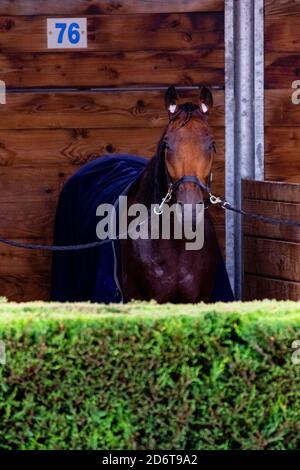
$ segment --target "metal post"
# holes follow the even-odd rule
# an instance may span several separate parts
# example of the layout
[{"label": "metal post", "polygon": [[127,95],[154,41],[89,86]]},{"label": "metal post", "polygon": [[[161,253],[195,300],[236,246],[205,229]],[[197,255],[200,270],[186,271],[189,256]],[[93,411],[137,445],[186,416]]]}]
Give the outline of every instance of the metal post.
[{"label": "metal post", "polygon": [[[239,209],[242,205],[242,188],[241,183],[243,178],[264,179],[264,130],[263,113],[264,83],[263,38],[264,34],[263,25],[263,0],[225,0],[225,114],[226,118],[225,145],[225,169],[226,199],[234,204]],[[237,299],[242,299],[243,275],[242,222],[240,216],[227,211],[226,216],[226,262],[229,275]]]}]

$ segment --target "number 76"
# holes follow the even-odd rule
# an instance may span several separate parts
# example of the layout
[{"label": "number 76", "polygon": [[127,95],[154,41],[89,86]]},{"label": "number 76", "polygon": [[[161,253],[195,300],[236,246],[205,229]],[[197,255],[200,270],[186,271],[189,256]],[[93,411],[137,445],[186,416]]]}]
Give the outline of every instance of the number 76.
[{"label": "number 76", "polygon": [[[68,27],[68,39],[71,44],[77,44],[80,40],[79,24],[77,23],[71,23]],[[60,31],[58,37],[58,44],[62,44],[63,42],[64,34],[67,28],[67,24],[65,23],[55,23],[55,27],[59,29],[60,29]]]}]

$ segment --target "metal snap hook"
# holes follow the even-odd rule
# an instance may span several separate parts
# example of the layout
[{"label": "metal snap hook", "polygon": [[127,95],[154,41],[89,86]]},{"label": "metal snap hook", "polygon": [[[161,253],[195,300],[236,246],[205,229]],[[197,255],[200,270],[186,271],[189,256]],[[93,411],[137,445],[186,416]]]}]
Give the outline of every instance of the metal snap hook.
[{"label": "metal snap hook", "polygon": [[161,215],[163,212],[163,210],[160,204],[158,207],[156,205],[153,209],[153,211],[155,215]]},{"label": "metal snap hook", "polygon": [[210,203],[214,205],[216,204],[220,204],[222,203],[222,199],[221,198],[216,196],[211,193],[209,193],[210,198],[208,199],[210,199]]},{"label": "metal snap hook", "polygon": [[158,205],[158,209],[156,205],[153,209],[154,214],[155,212],[155,215],[159,215],[163,214],[163,205],[167,202],[169,202],[172,196],[173,188],[171,184],[168,189],[168,191],[166,195],[162,200],[159,206]]}]

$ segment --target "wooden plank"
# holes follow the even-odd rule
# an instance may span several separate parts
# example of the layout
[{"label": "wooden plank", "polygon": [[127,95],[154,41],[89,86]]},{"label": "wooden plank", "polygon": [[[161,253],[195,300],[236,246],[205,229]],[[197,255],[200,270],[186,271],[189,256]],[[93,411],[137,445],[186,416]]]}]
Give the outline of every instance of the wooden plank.
[{"label": "wooden plank", "polygon": [[[192,49],[200,46],[204,48],[211,47],[224,47],[224,15],[222,12],[204,13],[194,12],[192,13],[152,14],[142,15],[100,15],[87,17],[88,42],[88,51],[113,51],[118,52],[144,50],[173,50]],[[38,16],[0,16],[0,39],[2,52],[40,52],[47,51],[46,17]],[[73,54],[83,55],[88,52],[84,49]],[[30,33],[30,41],[25,39],[29,31]],[[62,48],[59,53],[66,54]]]},{"label": "wooden plank", "polygon": [[[34,242],[41,240],[43,244],[47,239],[50,243],[53,234],[54,220],[57,203],[57,196],[50,199],[42,199],[39,201],[20,201],[0,203],[0,236],[10,239],[19,240],[21,239]],[[210,209],[210,213],[216,230],[222,239],[224,235],[224,213],[215,209]]]},{"label": "wooden plank", "polygon": [[[29,251],[21,249],[12,248],[1,245],[0,248],[0,296],[4,296],[11,300],[18,301],[16,302],[35,300],[49,300],[50,286],[51,254],[39,251]],[[221,249],[224,250],[224,235],[220,240]],[[51,243],[51,240],[39,240],[40,243]],[[222,229],[222,235],[225,232]]]},{"label": "wooden plank", "polygon": [[[1,203],[0,206],[0,227],[1,237],[14,240],[24,240],[33,242],[38,242],[42,239],[41,243],[45,244],[45,240],[52,241],[54,226],[54,221],[57,203],[57,197],[51,199],[49,198],[43,198],[39,201],[20,201]],[[0,250],[1,252],[2,245],[0,245]]]},{"label": "wooden plank", "polygon": [[[151,157],[155,152],[157,143],[162,133],[162,129],[126,129],[88,130],[76,129],[62,130],[0,131],[0,231],[2,235],[10,238],[21,237],[32,239],[51,235],[54,214],[57,200],[62,187],[67,177],[73,173],[85,163],[106,153],[112,152],[119,153],[131,153]],[[213,183],[213,190],[218,194],[224,194],[224,128],[217,128],[215,134],[218,146],[218,152],[215,157],[213,165],[214,178]],[[218,222],[219,228],[225,224]]]},{"label": "wooden plank", "polygon": [[[17,240],[25,240],[33,242],[37,242],[46,243],[46,239],[51,245],[54,225],[54,220],[57,202],[57,197],[47,198],[43,198],[39,201],[23,201],[7,202],[0,205],[0,236],[10,239]],[[222,249],[224,249],[224,225],[225,227],[224,213],[214,207],[210,212]]]},{"label": "wooden plank", "polygon": [[300,280],[300,243],[295,243],[244,236],[244,258],[245,272],[247,273],[287,280],[299,282]]},{"label": "wooden plank", "polygon": [[275,17],[279,18],[293,16],[300,16],[300,4],[299,0],[264,0],[265,14],[266,17],[271,19]]},{"label": "wooden plank", "polygon": [[254,199],[272,201],[277,201],[299,203],[300,201],[300,184],[293,184],[278,182],[261,181],[247,180],[243,180],[243,197],[249,199]]},{"label": "wooden plank", "polygon": [[244,300],[261,300],[266,298],[270,299],[283,300],[289,300],[300,301],[300,282],[294,282],[279,280],[271,278],[267,278],[246,274],[244,281]]},{"label": "wooden plank", "polygon": [[[4,212],[7,204],[12,203],[18,204],[19,210],[22,210],[22,204],[26,202],[36,203],[40,202],[40,206],[42,211],[45,204],[50,204],[50,200],[57,200],[64,183],[69,176],[74,173],[75,168],[71,166],[63,168],[50,167],[46,169],[42,167],[38,168],[24,168],[6,169],[1,171],[0,182],[0,187],[1,191],[0,198],[0,206]],[[223,174],[219,174],[222,178],[215,186],[217,193],[223,193],[224,183],[223,178]],[[5,220],[7,221],[7,216]]]},{"label": "wooden plank", "polygon": [[0,15],[64,15],[68,16],[79,15],[105,14],[110,15],[146,13],[190,12],[203,11],[224,11],[224,0],[133,0],[101,0],[92,0],[45,0],[41,1],[31,0],[1,0],[0,7]]},{"label": "wooden plank", "polygon": [[[269,180],[281,181],[285,181],[293,183],[300,183],[300,163],[298,149],[299,149],[300,135],[300,127],[284,128],[267,127],[265,130],[265,178]],[[299,198],[298,194],[300,190],[295,188],[294,191],[294,197]],[[291,202],[294,199],[290,199]]]},{"label": "wooden plank", "polygon": [[[31,201],[29,200],[10,202],[0,203],[0,236],[12,239],[18,239],[35,240],[46,239],[50,240],[53,234],[54,220],[58,196],[58,192],[51,198],[43,198]],[[220,234],[224,229],[224,213],[215,209],[210,209],[210,215],[212,215],[213,222],[216,229]]]},{"label": "wooden plank", "polygon": [[[55,171],[59,172],[59,167],[63,170],[69,167],[78,167],[91,160],[104,154],[119,153],[130,153],[151,158],[155,154],[157,145],[163,132],[161,128],[133,129],[121,129],[86,129],[12,130],[0,131],[0,177],[9,172],[14,173],[18,170],[22,171],[28,168],[42,170],[50,167]],[[215,128],[214,133],[218,150],[214,157],[214,173],[224,169],[224,128]],[[213,188],[218,184],[219,176],[214,174]],[[0,192],[0,200],[2,190]]]},{"label": "wooden plank", "polygon": [[291,15],[286,16],[282,15],[274,16],[265,15],[265,51],[290,52],[297,52],[300,39],[299,16],[291,10]]},{"label": "wooden plank", "polygon": [[13,275],[7,273],[0,275],[0,296],[6,297],[9,301],[24,302],[35,300],[40,300],[49,301],[50,295],[50,273],[47,275],[37,273],[33,271],[27,276],[20,272]]},{"label": "wooden plank", "polygon": [[161,86],[173,83],[179,86],[195,85],[203,83],[210,85],[224,85],[224,49],[205,48],[200,46],[192,49],[175,51],[169,50],[125,52],[74,52],[66,51],[62,54],[53,52],[29,53],[8,53],[0,55],[0,61],[1,79],[5,81],[7,88],[20,87],[109,87],[144,86]]},{"label": "wooden plank", "polygon": [[288,89],[266,90],[265,93],[265,126],[288,127],[299,126],[300,120],[300,104],[298,105],[293,104],[291,98],[292,94],[295,90],[291,88],[291,82]]},{"label": "wooden plank", "polygon": [[298,79],[299,81],[300,57],[298,47],[295,47],[295,52],[266,52],[265,57],[265,87],[268,89],[286,89],[289,95],[287,100],[291,102],[290,96],[294,90],[291,88],[292,82]]},{"label": "wooden plank", "polygon": [[[261,200],[244,199],[243,204],[244,211],[245,210],[252,213],[275,218],[300,222],[300,204],[277,202]],[[244,229],[244,234],[259,237],[269,238],[300,243],[300,228],[284,225],[275,225],[244,217],[244,221],[243,225]]]},{"label": "wooden plank", "polygon": [[[49,300],[51,262],[52,256],[50,252],[35,251],[9,247],[4,245],[0,245],[0,296],[4,296],[11,300],[19,301],[38,300]],[[48,243],[48,240],[39,240],[38,243]],[[23,239],[22,241],[29,241]]]},{"label": "wooden plank", "polygon": [[[164,91],[141,92],[141,91],[101,93],[85,91],[87,92],[43,93],[13,93],[7,94],[7,101],[5,106],[0,106],[0,129],[19,129],[66,128],[129,128],[161,128],[167,125],[168,118],[164,103]],[[214,106],[209,121],[214,126],[224,126],[224,91],[215,91],[214,96]],[[180,91],[181,102],[190,101],[197,101],[197,91],[187,92]]]},{"label": "wooden plank", "polygon": [[58,178],[58,172],[72,166],[74,170],[90,160],[102,155],[112,153],[129,153],[151,157],[155,153],[157,144],[162,134],[162,129],[158,128],[136,129],[124,129],[73,129],[57,130],[53,129],[45,130],[14,130],[0,131],[0,177],[11,172],[12,176],[17,171],[24,171],[28,168],[42,171],[51,167]]},{"label": "wooden plank", "polygon": [[[46,275],[48,275],[51,267],[51,261],[52,255],[51,253],[39,250],[29,250],[21,248],[17,248],[11,247],[1,244],[0,249],[0,275],[4,276],[7,273],[11,275],[16,275],[21,273],[25,276],[35,273]],[[47,243],[49,240],[38,240],[37,243]],[[22,242],[26,242],[26,240],[21,240]]]},{"label": "wooden plank", "polygon": [[[52,200],[28,201],[0,204],[0,236],[8,239],[17,240],[24,240],[34,243],[47,243],[51,244],[52,240],[57,199],[53,198]],[[225,227],[224,213],[216,210],[210,210],[210,214],[222,248],[224,250],[224,225]],[[0,245],[0,252],[3,246]]]},{"label": "wooden plank", "polygon": [[[22,301],[26,301],[39,299],[44,300],[48,300],[49,296],[50,282],[51,254],[47,252],[37,251],[32,251],[21,249],[8,247],[4,245],[0,245],[0,296],[6,296],[9,300]],[[0,230],[1,236],[9,237],[18,240],[46,244],[52,244],[52,237],[54,213],[56,202],[52,199],[45,204],[43,201],[27,203],[21,202],[7,203],[3,204],[6,210],[2,212],[0,204]],[[224,212],[219,211],[214,214],[215,226],[218,236],[222,252],[224,252]]]}]

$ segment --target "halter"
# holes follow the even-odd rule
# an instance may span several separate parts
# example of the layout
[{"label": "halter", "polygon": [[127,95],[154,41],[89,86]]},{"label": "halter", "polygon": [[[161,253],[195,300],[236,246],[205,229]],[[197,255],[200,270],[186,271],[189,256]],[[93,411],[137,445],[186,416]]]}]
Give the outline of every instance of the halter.
[{"label": "halter", "polygon": [[175,181],[174,183],[171,183],[172,187],[172,190],[175,191],[181,184],[186,183],[193,183],[197,186],[206,191],[210,194],[211,184],[211,173],[210,171],[208,179],[208,183],[206,186],[202,181],[201,182],[197,176],[193,176],[187,175],[189,176],[183,176]]},{"label": "halter", "polygon": [[158,207],[154,206],[153,210],[156,215],[161,215],[163,212],[163,205],[171,200],[172,196],[181,184],[188,183],[193,183],[205,191],[209,194],[210,198],[213,197],[211,192],[211,188],[212,172],[209,173],[208,179],[208,183],[207,185],[201,181],[199,179],[197,176],[189,175],[183,176],[175,181],[176,182],[172,182],[168,172],[167,171],[167,179],[171,182],[169,182],[167,194],[163,198],[161,202]]}]

